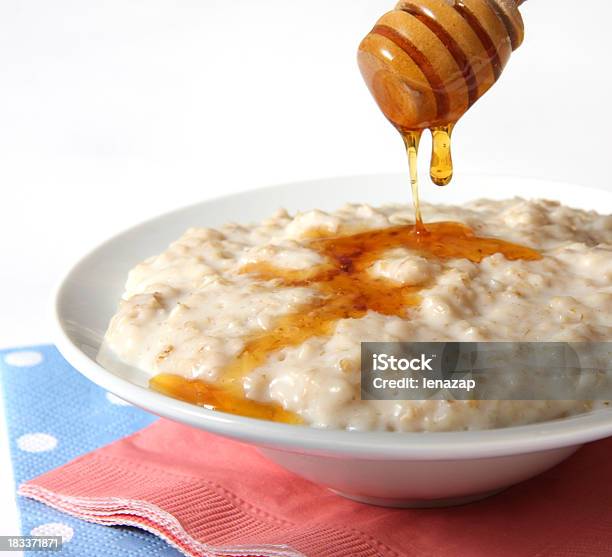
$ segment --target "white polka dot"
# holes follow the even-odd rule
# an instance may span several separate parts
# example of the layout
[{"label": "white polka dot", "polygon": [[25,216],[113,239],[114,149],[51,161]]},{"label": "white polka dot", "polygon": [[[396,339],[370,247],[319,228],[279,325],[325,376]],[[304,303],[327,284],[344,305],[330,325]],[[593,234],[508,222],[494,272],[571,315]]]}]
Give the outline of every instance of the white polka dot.
[{"label": "white polka dot", "polygon": [[57,439],[52,435],[45,433],[32,433],[28,434],[24,434],[17,439],[17,444],[20,449],[29,452],[42,452],[54,449],[58,443]]},{"label": "white polka dot", "polygon": [[43,361],[43,356],[40,352],[34,351],[14,351],[5,355],[4,360],[8,365],[16,367],[32,367],[39,364]]},{"label": "white polka dot", "polygon": [[106,396],[107,400],[111,403],[115,405],[124,406],[130,406],[132,405],[128,402],[118,397],[112,393],[108,392],[107,391]]},{"label": "white polka dot", "polygon": [[73,528],[66,524],[62,523],[46,523],[36,527],[31,530],[30,535],[35,536],[62,536],[62,543],[69,543],[73,537],[74,533]]}]

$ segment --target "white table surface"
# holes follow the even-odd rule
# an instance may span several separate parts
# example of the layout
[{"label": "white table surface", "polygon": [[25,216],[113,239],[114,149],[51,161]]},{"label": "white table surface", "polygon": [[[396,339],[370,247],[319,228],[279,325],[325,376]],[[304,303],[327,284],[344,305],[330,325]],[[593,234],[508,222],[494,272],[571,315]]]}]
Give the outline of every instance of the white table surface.
[{"label": "white table surface", "polygon": [[[306,3],[281,0],[185,0],[178,2],[147,0],[70,1],[6,0],[0,3],[0,282],[2,295],[0,318],[0,348],[51,341],[47,319],[50,291],[60,275],[80,253],[122,228],[166,210],[217,195],[273,183],[333,175],[403,171],[406,165],[398,136],[379,113],[362,82],[355,61],[355,47],[380,14],[394,4],[392,0],[312,0]],[[527,28],[526,42],[513,57],[500,81],[456,127],[454,154],[457,172],[478,172],[542,177],[612,188],[609,170],[612,85],[609,34],[612,3],[530,0],[522,8]],[[0,425],[0,535],[18,532],[4,427]]]}]

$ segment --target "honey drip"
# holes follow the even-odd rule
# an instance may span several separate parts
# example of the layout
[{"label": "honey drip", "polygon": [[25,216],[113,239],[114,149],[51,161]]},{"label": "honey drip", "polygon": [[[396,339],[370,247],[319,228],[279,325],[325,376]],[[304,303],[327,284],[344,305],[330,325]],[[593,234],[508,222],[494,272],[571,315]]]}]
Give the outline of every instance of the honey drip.
[{"label": "honey drip", "polygon": [[429,223],[426,230],[419,230],[417,225],[403,225],[338,237],[318,238],[311,241],[309,247],[319,253],[327,262],[316,267],[304,270],[283,269],[266,262],[247,264],[240,271],[263,281],[272,280],[285,287],[305,286],[315,289],[318,294],[312,302],[295,312],[279,318],[271,330],[252,335],[237,358],[225,369],[217,383],[213,384],[198,380],[190,380],[174,374],[160,374],[151,379],[150,387],[170,396],[210,408],[240,415],[289,423],[300,423],[299,417],[275,404],[258,403],[245,398],[242,381],[247,374],[265,363],[271,354],[284,348],[298,346],[312,337],[331,335],[339,319],[363,317],[368,311],[403,317],[420,302],[419,292],[429,284],[399,284],[384,278],[371,276],[369,269],[385,251],[398,247],[408,248],[427,258],[443,259],[462,258],[478,263],[484,258],[495,253],[500,253],[510,260],[537,260],[542,256],[535,250],[498,239],[478,237],[466,225],[450,222]]},{"label": "honey drip", "polygon": [[450,183],[453,175],[453,165],[451,153],[451,135],[454,124],[448,124],[432,128],[432,153],[430,167],[430,176],[432,181],[439,186],[444,186]]},{"label": "honey drip", "polygon": [[420,140],[422,134],[422,130],[415,130],[406,132],[402,134],[408,159],[409,172],[415,215],[415,230],[417,234],[422,232],[424,228],[420,206],[418,175],[418,151]]},{"label": "honey drip", "polygon": [[[452,180],[453,170],[451,151],[451,136],[454,125],[448,124],[432,128],[432,151],[430,173],[432,181],[439,186],[445,186]],[[418,150],[423,130],[412,130],[401,133],[405,145],[408,161],[411,188],[415,213],[416,233],[425,232],[420,205],[418,171]]]}]

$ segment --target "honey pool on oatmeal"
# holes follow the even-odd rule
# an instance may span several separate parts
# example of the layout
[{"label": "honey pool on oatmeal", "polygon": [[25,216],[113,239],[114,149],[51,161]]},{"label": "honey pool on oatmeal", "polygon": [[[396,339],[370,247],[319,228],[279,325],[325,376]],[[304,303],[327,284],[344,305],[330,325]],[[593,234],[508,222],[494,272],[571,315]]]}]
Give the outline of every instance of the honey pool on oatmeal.
[{"label": "honey pool on oatmeal", "polygon": [[283,209],[257,225],[228,224],[217,229],[191,228],[165,251],[144,261],[130,272],[117,314],[113,317],[105,337],[104,351],[150,374],[152,388],[183,400],[243,415],[326,428],[361,430],[421,431],[476,430],[533,423],[588,411],[589,403],[578,401],[366,401],[360,399],[360,341],[603,341],[612,339],[612,216],[570,208],[553,201],[514,199],[500,201],[479,200],[461,206],[421,205],[430,234],[421,238],[414,234],[412,206],[392,205],[376,208],[351,203],[332,213],[315,210],[290,215]]}]

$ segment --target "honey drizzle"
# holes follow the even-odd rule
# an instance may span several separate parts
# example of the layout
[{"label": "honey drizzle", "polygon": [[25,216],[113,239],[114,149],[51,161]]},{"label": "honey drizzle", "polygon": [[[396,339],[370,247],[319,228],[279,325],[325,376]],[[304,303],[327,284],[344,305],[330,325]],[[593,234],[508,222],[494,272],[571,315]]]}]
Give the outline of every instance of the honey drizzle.
[{"label": "honey drizzle", "polygon": [[420,206],[418,175],[418,151],[422,130],[413,130],[402,133],[408,159],[409,172],[415,215],[415,229],[417,233],[423,232],[424,228]]},{"label": "honey drizzle", "polygon": [[[246,375],[266,362],[271,353],[300,344],[311,337],[332,335],[336,322],[344,318],[361,318],[369,311],[404,317],[408,309],[419,304],[419,291],[428,284],[401,285],[386,279],[369,276],[368,269],[384,251],[397,247],[407,247],[428,258],[464,258],[476,263],[495,253],[500,253],[510,260],[535,260],[541,257],[539,253],[529,248],[492,238],[479,238],[465,225],[447,222],[435,223],[424,226],[420,208],[417,165],[419,143],[423,130],[429,128],[432,134],[431,180],[439,186],[447,185],[452,179],[451,134],[454,126],[462,114],[450,115],[451,99],[447,84],[434,65],[408,37],[387,25],[376,25],[371,33],[379,35],[392,42],[416,64],[429,83],[437,111],[435,120],[424,118],[410,123],[410,129],[406,129],[406,120],[400,125],[389,118],[402,135],[407,152],[415,211],[415,225],[394,227],[335,238],[314,239],[309,245],[327,259],[326,263],[309,270],[290,270],[277,268],[267,262],[246,265],[241,272],[251,274],[259,280],[273,280],[286,287],[307,286],[318,290],[318,296],[312,302],[295,312],[279,318],[272,330],[254,335],[248,339],[242,352],[224,371],[216,384],[187,379],[173,374],[159,374],[150,380],[151,387],[170,396],[214,409],[241,415],[289,423],[302,423],[298,416],[275,403],[260,403],[245,398],[242,381]],[[456,62],[467,87],[467,110],[487,88],[480,90],[478,78],[471,61],[458,42],[432,11],[413,3],[402,2],[399,9],[415,17],[435,34]],[[506,61],[501,59],[497,46],[476,16],[461,0],[450,3],[472,29],[484,48],[496,81]],[[518,47],[522,38],[507,15],[493,2],[486,0],[505,26],[513,48]],[[385,101],[380,105],[385,115]],[[366,71],[364,77],[374,75]]]},{"label": "honey drizzle", "polygon": [[267,262],[250,263],[241,269],[241,273],[251,274],[256,280],[277,282],[279,286],[290,287],[306,286],[317,290],[317,295],[313,301],[294,312],[279,318],[271,330],[255,334],[247,339],[245,347],[239,355],[223,372],[218,382],[214,384],[170,374],[160,374],[151,379],[150,387],[170,396],[210,408],[240,415],[289,423],[300,423],[302,419],[275,403],[260,403],[245,398],[242,381],[247,374],[264,364],[271,354],[285,348],[297,346],[314,337],[331,335],[338,320],[363,317],[370,310],[386,315],[405,317],[408,309],[417,306],[420,301],[419,292],[429,284],[406,285],[370,275],[369,269],[385,251],[399,247],[408,248],[427,258],[443,259],[462,258],[478,263],[484,258],[495,253],[500,253],[510,260],[537,260],[542,256],[535,250],[498,239],[478,237],[466,225],[450,222],[437,222],[419,230],[419,224],[397,226],[344,236],[319,238],[311,241],[308,245],[325,259],[325,263],[307,270],[295,270],[278,268]]},{"label": "honey drizzle", "polygon": [[432,128],[432,151],[430,167],[430,176],[432,181],[439,186],[444,186],[450,183],[453,175],[453,165],[451,153],[451,136],[454,125],[452,123]]},{"label": "honey drizzle", "polygon": [[[444,186],[450,183],[453,175],[453,165],[451,151],[451,135],[455,124],[451,123],[431,128],[432,138],[432,150],[430,168],[430,178],[437,186]],[[420,204],[418,173],[418,150],[423,130],[409,130],[400,132],[407,152],[411,188],[415,213],[416,232],[421,233],[425,231]]]}]

